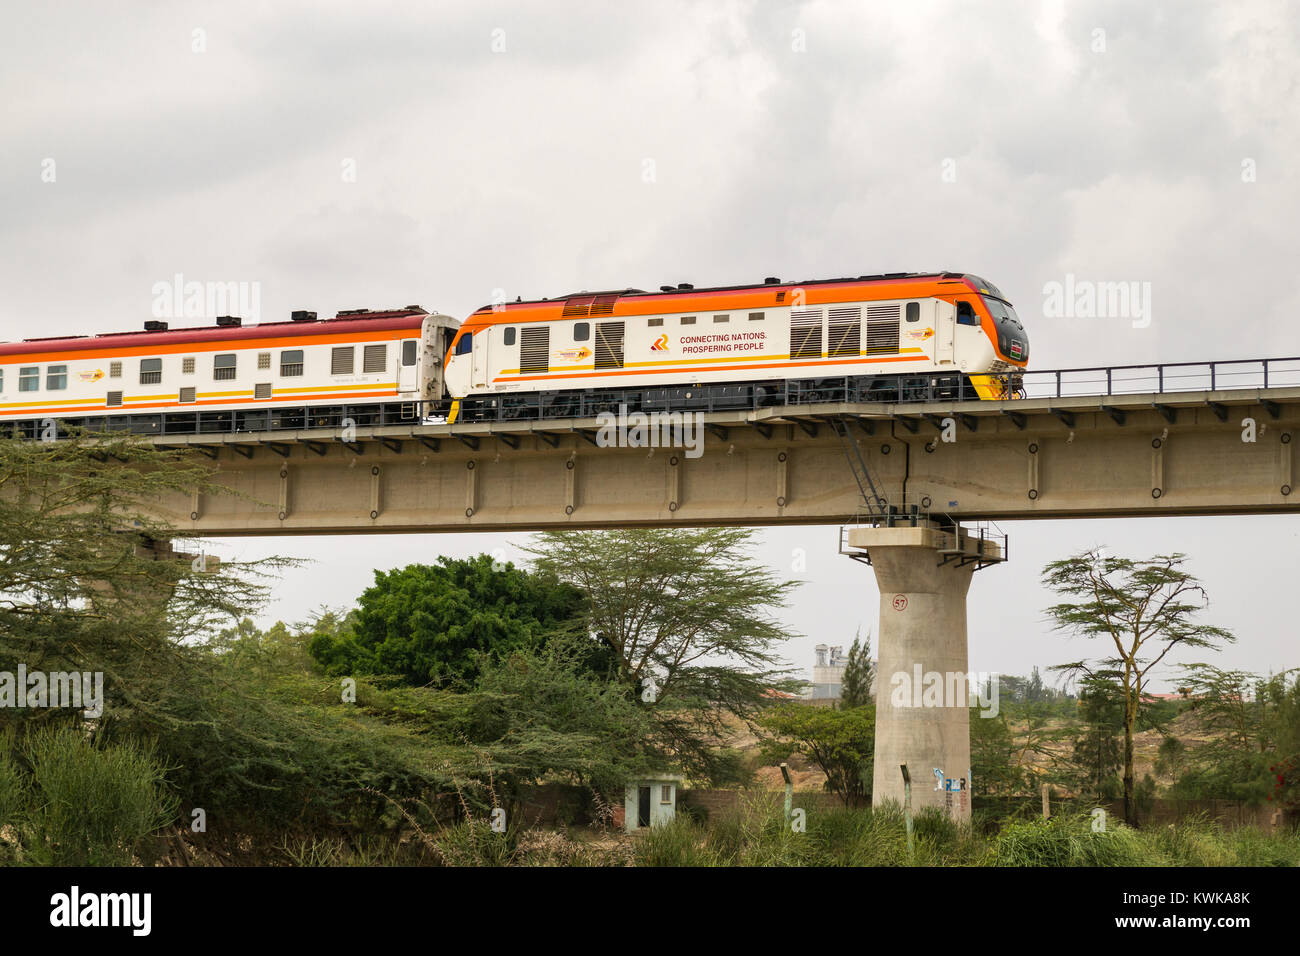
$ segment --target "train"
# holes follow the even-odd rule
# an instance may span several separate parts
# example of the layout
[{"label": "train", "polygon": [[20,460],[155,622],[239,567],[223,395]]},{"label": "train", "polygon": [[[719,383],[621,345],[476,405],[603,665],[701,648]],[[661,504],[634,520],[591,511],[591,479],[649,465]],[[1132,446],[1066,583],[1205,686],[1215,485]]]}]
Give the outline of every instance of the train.
[{"label": "train", "polygon": [[761,283],[698,289],[686,283],[649,292],[633,288],[488,304],[462,320],[416,306],[378,311],[349,310],[321,320],[314,312],[296,311],[285,321],[245,325],[239,316],[219,316],[211,326],[171,329],[166,321],[149,320],[142,331],[28,339],[0,345],[0,428],[31,436],[55,426],[161,434],[193,434],[338,427],[348,421],[362,425],[580,417],[610,410],[715,410],[822,401],[914,401],[1016,398],[1029,357],[1028,336],[1008,297],[985,279],[966,273],[931,271],[790,282],[768,276]]}]

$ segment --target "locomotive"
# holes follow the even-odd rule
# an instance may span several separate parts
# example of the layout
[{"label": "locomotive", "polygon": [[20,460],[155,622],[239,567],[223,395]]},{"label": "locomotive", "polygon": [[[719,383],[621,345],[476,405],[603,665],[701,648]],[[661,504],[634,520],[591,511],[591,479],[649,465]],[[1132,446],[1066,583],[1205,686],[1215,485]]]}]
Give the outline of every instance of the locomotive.
[{"label": "locomotive", "polygon": [[697,289],[685,284],[651,293],[633,289],[486,306],[471,314],[454,337],[446,359],[445,384],[463,418],[569,417],[619,404],[646,410],[745,408],[787,403],[793,391],[803,402],[827,400],[867,401],[1012,398],[1017,392],[1019,371],[1028,365],[1028,338],[1012,306],[999,289],[980,277],[956,273],[917,273],[786,283],[772,277],[757,285]]},{"label": "locomotive", "polygon": [[969,273],[902,273],[789,283],[773,278],[749,285],[697,289],[690,285],[594,292],[484,306],[463,321],[414,306],[386,311],[350,310],[322,320],[311,312],[293,312],[290,321],[244,326],[239,317],[219,316],[215,326],[170,330],[165,322],[148,321],[144,332],[33,339],[0,345],[0,423],[29,434],[54,420],[88,428],[186,434],[336,427],[348,419],[358,424],[575,417],[623,406],[637,411],[743,408],[818,400],[887,401],[1015,398],[1029,357],[1027,335],[1010,302],[995,285]]}]

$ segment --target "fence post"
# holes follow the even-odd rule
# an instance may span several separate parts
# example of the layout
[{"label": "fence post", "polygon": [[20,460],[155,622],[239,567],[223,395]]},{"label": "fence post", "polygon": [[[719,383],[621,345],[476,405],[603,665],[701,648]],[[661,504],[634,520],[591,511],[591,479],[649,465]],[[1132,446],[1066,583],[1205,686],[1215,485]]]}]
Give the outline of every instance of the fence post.
[{"label": "fence post", "polygon": [[783,762],[780,767],[785,783],[784,814],[785,821],[788,827],[792,814],[792,800],[793,786],[787,764]]},{"label": "fence post", "polygon": [[1050,808],[1049,785],[1045,782],[1041,788],[1042,812],[1042,816],[1044,820],[1050,819]]}]

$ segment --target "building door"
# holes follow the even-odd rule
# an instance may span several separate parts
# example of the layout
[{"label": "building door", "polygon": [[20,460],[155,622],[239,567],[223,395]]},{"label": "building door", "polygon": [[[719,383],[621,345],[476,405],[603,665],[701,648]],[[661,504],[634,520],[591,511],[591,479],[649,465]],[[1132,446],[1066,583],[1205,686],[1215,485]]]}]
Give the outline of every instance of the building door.
[{"label": "building door", "polygon": [[638,827],[646,827],[650,826],[651,807],[651,787],[647,786],[641,786],[638,790]]}]

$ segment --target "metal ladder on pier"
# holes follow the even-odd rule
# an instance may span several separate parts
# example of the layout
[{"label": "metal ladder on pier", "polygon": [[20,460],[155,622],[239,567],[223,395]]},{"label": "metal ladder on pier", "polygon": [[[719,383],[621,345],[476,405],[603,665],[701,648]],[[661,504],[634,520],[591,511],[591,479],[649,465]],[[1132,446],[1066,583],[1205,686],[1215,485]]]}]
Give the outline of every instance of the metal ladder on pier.
[{"label": "metal ladder on pier", "polygon": [[887,508],[887,501],[879,492],[858,446],[849,431],[848,423],[842,417],[830,418],[828,423],[835,432],[840,442],[847,462],[857,484],[867,515],[873,518],[884,516]]}]

